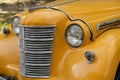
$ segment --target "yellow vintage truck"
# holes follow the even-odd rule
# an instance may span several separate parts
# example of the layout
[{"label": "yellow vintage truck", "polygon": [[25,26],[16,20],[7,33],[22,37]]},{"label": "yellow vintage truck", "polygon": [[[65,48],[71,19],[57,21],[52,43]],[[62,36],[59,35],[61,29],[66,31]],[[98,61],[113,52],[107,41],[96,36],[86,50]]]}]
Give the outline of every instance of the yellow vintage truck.
[{"label": "yellow vintage truck", "polygon": [[63,0],[59,0],[54,2],[49,3],[42,6],[38,6],[30,8],[29,9],[15,15],[10,25],[6,27],[2,28],[0,35],[0,80],[120,80],[120,0],[71,0],[67,1]]}]

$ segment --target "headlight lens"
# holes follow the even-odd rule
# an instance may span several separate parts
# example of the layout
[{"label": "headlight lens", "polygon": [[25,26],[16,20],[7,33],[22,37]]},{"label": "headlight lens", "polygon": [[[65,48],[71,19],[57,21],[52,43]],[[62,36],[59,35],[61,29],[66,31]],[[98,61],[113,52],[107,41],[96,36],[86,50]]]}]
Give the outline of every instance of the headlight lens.
[{"label": "headlight lens", "polygon": [[19,30],[19,24],[20,18],[19,17],[15,17],[12,22],[12,26],[14,31],[18,36],[19,34],[20,31]]},{"label": "headlight lens", "polygon": [[79,47],[83,42],[84,37],[84,33],[81,27],[77,24],[73,24],[69,26],[66,32],[66,38],[68,43],[73,47]]}]

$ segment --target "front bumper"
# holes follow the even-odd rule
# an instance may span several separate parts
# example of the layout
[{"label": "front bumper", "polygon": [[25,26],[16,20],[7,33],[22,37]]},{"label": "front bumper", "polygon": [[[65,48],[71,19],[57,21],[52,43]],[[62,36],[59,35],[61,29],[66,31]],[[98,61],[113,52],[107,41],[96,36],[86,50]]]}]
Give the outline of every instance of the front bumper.
[{"label": "front bumper", "polygon": [[0,76],[0,80],[14,80],[14,77],[12,76]]}]

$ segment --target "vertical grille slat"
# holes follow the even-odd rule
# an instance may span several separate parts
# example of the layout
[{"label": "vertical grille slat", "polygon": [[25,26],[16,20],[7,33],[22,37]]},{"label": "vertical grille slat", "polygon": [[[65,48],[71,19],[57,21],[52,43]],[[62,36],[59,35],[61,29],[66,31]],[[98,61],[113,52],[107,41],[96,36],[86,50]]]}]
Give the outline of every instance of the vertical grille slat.
[{"label": "vertical grille slat", "polygon": [[38,78],[49,78],[50,76],[51,65],[53,49],[54,38],[55,30],[56,29],[53,25],[53,27],[47,26],[49,27],[33,27],[21,26],[20,29],[20,36],[19,34],[20,38],[20,62],[21,70],[21,74],[27,77]]}]

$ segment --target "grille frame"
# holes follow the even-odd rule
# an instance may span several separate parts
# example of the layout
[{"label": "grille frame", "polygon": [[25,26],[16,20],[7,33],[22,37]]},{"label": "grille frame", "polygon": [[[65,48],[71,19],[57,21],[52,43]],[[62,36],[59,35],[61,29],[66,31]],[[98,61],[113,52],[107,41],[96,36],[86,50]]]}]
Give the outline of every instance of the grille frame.
[{"label": "grille frame", "polygon": [[[20,25],[19,28],[20,28],[20,32],[19,39],[23,41],[21,42],[20,40],[20,71],[21,75],[29,78],[41,78],[46,79],[51,77],[51,73],[52,59],[52,55],[54,51],[53,52],[54,48],[54,42],[56,31],[56,25],[41,26],[30,26]],[[25,28],[33,28],[36,29],[34,28],[45,29],[49,28],[53,29],[53,39],[51,45],[52,43],[51,47],[52,45],[51,53],[50,58],[51,56],[49,65],[41,65],[41,64],[40,62],[40,67],[39,68],[43,66],[43,67],[48,66],[50,67],[48,68],[50,68],[48,73],[50,73],[46,76],[47,75],[42,76],[38,75],[40,76],[37,75],[36,77],[35,75],[33,76],[31,75],[35,73],[33,73],[30,75],[31,74],[26,74],[28,73],[26,69],[27,66],[31,67],[31,64],[30,66],[26,64],[28,64],[26,61],[26,56],[27,52],[26,54],[26,47],[25,49],[26,45],[25,45],[27,40],[25,38]],[[32,66],[35,66],[37,64],[32,64]],[[39,73],[43,74],[40,72],[39,72]],[[23,53],[22,51],[23,48]],[[22,48],[21,46],[22,44]],[[34,54],[33,52],[32,54]],[[34,43],[34,40],[33,41]],[[37,66],[38,68],[38,65]],[[42,69],[41,70],[42,72]]]}]

